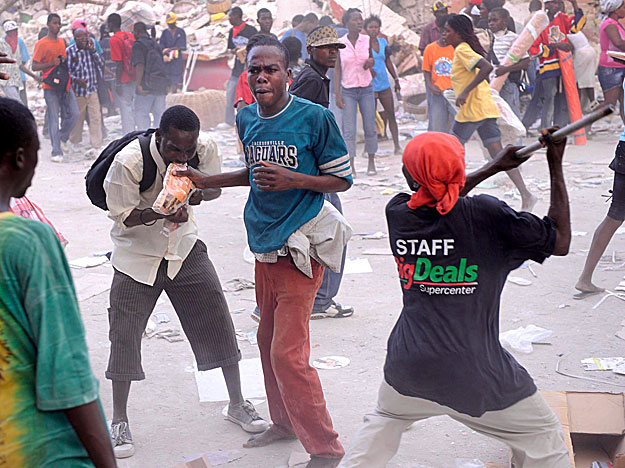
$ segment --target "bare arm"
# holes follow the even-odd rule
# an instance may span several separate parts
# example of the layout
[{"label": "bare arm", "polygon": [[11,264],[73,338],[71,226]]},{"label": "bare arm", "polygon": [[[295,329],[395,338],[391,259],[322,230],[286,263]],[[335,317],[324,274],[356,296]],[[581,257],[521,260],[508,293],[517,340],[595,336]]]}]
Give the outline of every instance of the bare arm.
[{"label": "bare arm", "polygon": [[611,25],[606,26],[605,31],[608,37],[613,44],[617,47],[623,51],[625,51],[625,39],[622,39],[617,26],[613,24],[609,24]]},{"label": "bare arm", "polygon": [[236,171],[220,174],[210,176],[188,166],[184,171],[176,171],[175,175],[188,177],[193,181],[197,188],[203,189],[242,186],[249,186],[249,169],[247,168]]},{"label": "bare arm", "polygon": [[337,57],[337,61],[334,70],[334,77],[333,75],[335,93],[336,103],[338,108],[343,109],[344,107],[344,103],[343,98],[341,94],[341,79],[342,67],[340,57],[340,52]]},{"label": "bare arm", "polygon": [[433,94],[438,95],[442,94],[442,91],[437,86],[432,83],[431,75],[431,71],[427,71],[423,71],[425,82],[427,87]]},{"label": "bare arm", "polygon": [[294,189],[307,190],[324,193],[330,193],[343,192],[350,188],[350,183],[345,179],[331,175],[321,175],[317,176],[298,173],[279,166],[261,161],[261,165],[254,168],[252,173],[254,182],[260,190],[267,191],[281,191]]},{"label": "bare arm", "polygon": [[556,142],[551,142],[547,135],[544,137],[547,142],[547,159],[550,171],[551,193],[550,205],[548,213],[548,216],[555,221],[557,235],[553,255],[563,256],[568,254],[571,240],[570,213],[568,196],[563,175],[562,163],[566,142],[566,138]]},{"label": "bare arm", "polygon": [[531,58],[527,57],[514,64],[506,66],[501,65],[497,67],[495,71],[495,75],[498,76],[508,73],[521,70],[525,70],[529,67],[530,59]]},{"label": "bare arm", "polygon": [[385,61],[386,67],[389,72],[393,78],[395,83],[395,89],[397,93],[401,90],[398,75],[394,65],[391,59],[391,55],[387,56]]},{"label": "bare arm", "polygon": [[145,65],[144,63],[138,63],[135,67],[137,90],[140,94],[147,94],[141,85],[143,76],[144,75]]},{"label": "bare arm", "polygon": [[61,62],[60,61],[57,57],[56,59],[50,62],[44,63],[38,62],[33,60],[31,67],[33,72],[44,71],[49,69],[59,64]]},{"label": "bare arm", "polygon": [[83,405],[65,410],[65,414],[96,468],[113,468],[117,467],[112,447],[110,436],[107,429],[97,399],[92,402]]},{"label": "bare arm", "polygon": [[465,196],[476,186],[483,181],[500,172],[509,170],[517,167],[527,160],[530,156],[523,158],[517,158],[514,153],[521,147],[515,146],[508,146],[501,151],[496,157],[485,164],[485,165],[466,176],[465,185],[461,191],[459,196]]},{"label": "bare arm", "polygon": [[21,71],[31,77],[37,81],[40,81],[40,77],[32,71],[25,66],[27,65],[21,64],[19,68]]},{"label": "bare arm", "polygon": [[174,215],[164,215],[156,212],[150,208],[144,209],[134,209],[126,219],[123,224],[128,227],[132,227],[142,225],[149,225],[153,222],[160,219],[165,219],[174,223],[180,224],[188,221],[188,214],[186,205],[178,210]]},{"label": "bare arm", "polygon": [[467,99],[470,92],[474,89],[482,82],[488,79],[489,74],[492,72],[493,68],[492,64],[483,58],[477,62],[476,66],[479,70],[477,74],[474,78],[461,93],[457,98],[456,101],[457,106],[460,107],[465,104]]}]

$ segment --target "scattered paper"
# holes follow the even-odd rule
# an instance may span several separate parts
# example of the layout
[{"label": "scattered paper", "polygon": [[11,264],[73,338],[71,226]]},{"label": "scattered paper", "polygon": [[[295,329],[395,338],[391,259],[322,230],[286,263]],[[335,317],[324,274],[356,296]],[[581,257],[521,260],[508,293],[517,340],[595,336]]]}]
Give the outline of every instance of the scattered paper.
[{"label": "scattered paper", "polygon": [[346,275],[350,274],[369,273],[373,272],[372,268],[368,260],[364,258],[347,258],[345,263],[344,270],[343,274]]},{"label": "scattered paper", "polygon": [[158,324],[171,322],[170,321],[170,319],[167,313],[163,312],[159,312],[154,314],[153,315],[155,319]]},{"label": "scattered paper", "polygon": [[359,237],[362,239],[382,239],[388,237],[386,233],[378,231],[377,232],[359,233],[354,234],[354,237]]},{"label": "scattered paper", "polygon": [[500,333],[499,338],[500,342],[504,347],[508,347],[518,352],[528,354],[533,351],[532,343],[535,343],[550,337],[553,333],[553,331],[536,326],[532,324],[525,327],[520,327],[515,329]]},{"label": "scattered paper", "polygon": [[232,450],[224,451],[218,450],[220,451],[208,452],[204,454],[208,459],[212,466],[218,466],[222,465],[227,464],[240,459],[246,455],[244,453],[238,450]]},{"label": "scattered paper", "polygon": [[573,237],[583,237],[587,235],[589,233],[585,231],[572,231],[572,233],[571,233]]},{"label": "scattered paper", "polygon": [[350,362],[349,358],[341,356],[329,356],[324,358],[315,359],[312,364],[314,368],[325,370],[329,370],[341,368],[347,366]]},{"label": "scattered paper", "polygon": [[246,337],[250,344],[255,345],[257,344],[257,330],[255,329],[246,334]]},{"label": "scattered paper", "polygon": [[245,278],[235,278],[230,280],[223,284],[223,291],[228,292],[235,292],[244,290],[249,289],[254,289],[255,285],[254,281],[249,280]]},{"label": "scattered paper", "polygon": [[[198,371],[196,366],[195,374],[199,398],[200,402],[214,402],[229,401],[228,391],[220,368],[204,371]],[[239,366],[241,377],[242,392],[246,399],[257,398],[264,399],[266,396],[262,367],[260,358],[255,358],[251,359],[244,359],[239,362]]]},{"label": "scattered paper", "polygon": [[83,257],[75,259],[69,262],[70,267],[75,268],[90,268],[98,266],[108,262],[108,258],[105,256],[90,256],[88,257]]},{"label": "scattered paper", "polygon": [[625,357],[608,357],[604,358],[598,357],[592,357],[581,360],[581,363],[585,371],[602,371],[613,370],[617,367],[621,365],[625,364]]},{"label": "scattered paper", "polygon": [[455,462],[455,467],[458,468],[485,468],[486,466],[483,462],[478,459],[467,459],[461,458],[463,459],[456,459]]},{"label": "scattered paper", "polygon": [[249,248],[250,247],[246,245],[246,246],[243,253],[243,257],[244,261],[250,264],[255,264],[255,257],[254,255]]},{"label": "scattered paper", "polygon": [[508,276],[507,280],[512,283],[521,286],[528,286],[532,284],[532,281],[526,279],[521,277],[512,276]]}]

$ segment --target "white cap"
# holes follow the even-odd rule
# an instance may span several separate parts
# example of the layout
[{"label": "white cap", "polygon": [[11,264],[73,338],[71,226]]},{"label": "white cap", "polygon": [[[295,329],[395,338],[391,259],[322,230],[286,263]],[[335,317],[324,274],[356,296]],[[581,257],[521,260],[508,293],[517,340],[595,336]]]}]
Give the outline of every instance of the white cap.
[{"label": "white cap", "polygon": [[14,21],[7,21],[3,24],[3,28],[5,32],[13,31],[18,29],[18,26],[16,22]]}]

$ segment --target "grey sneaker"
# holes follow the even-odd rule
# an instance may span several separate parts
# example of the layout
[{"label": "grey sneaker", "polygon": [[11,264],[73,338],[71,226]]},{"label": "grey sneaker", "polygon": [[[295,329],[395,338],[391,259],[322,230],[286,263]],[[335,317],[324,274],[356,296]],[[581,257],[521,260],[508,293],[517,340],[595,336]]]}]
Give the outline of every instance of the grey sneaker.
[{"label": "grey sneaker", "polygon": [[250,401],[246,400],[241,406],[231,406],[229,404],[227,408],[226,419],[239,425],[245,431],[251,433],[260,433],[269,428],[269,423],[260,417],[256,411],[253,405]]},{"label": "grey sneaker", "polygon": [[115,458],[127,458],[132,456],[135,452],[134,444],[132,440],[132,436],[127,422],[121,421],[116,423],[112,423],[110,429]]},{"label": "grey sneaker", "polygon": [[318,312],[313,312],[311,315],[311,320],[315,320],[327,318],[343,318],[352,316],[354,312],[354,308],[350,306],[343,306],[337,303],[332,303],[326,310]]}]

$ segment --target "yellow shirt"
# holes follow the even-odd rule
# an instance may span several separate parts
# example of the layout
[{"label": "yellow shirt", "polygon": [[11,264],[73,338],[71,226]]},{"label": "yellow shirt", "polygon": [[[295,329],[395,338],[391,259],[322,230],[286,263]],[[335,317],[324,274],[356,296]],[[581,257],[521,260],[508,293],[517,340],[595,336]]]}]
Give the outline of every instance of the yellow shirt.
[{"label": "yellow shirt", "polygon": [[[486,81],[483,81],[469,93],[466,103],[460,109],[455,118],[457,122],[476,122],[491,118],[499,118],[499,113],[495,103],[490,93],[490,87]],[[462,42],[455,50],[452,66],[452,85],[456,96],[459,96],[477,75],[476,66],[479,61],[483,57],[475,52],[471,48],[466,42]]]}]

